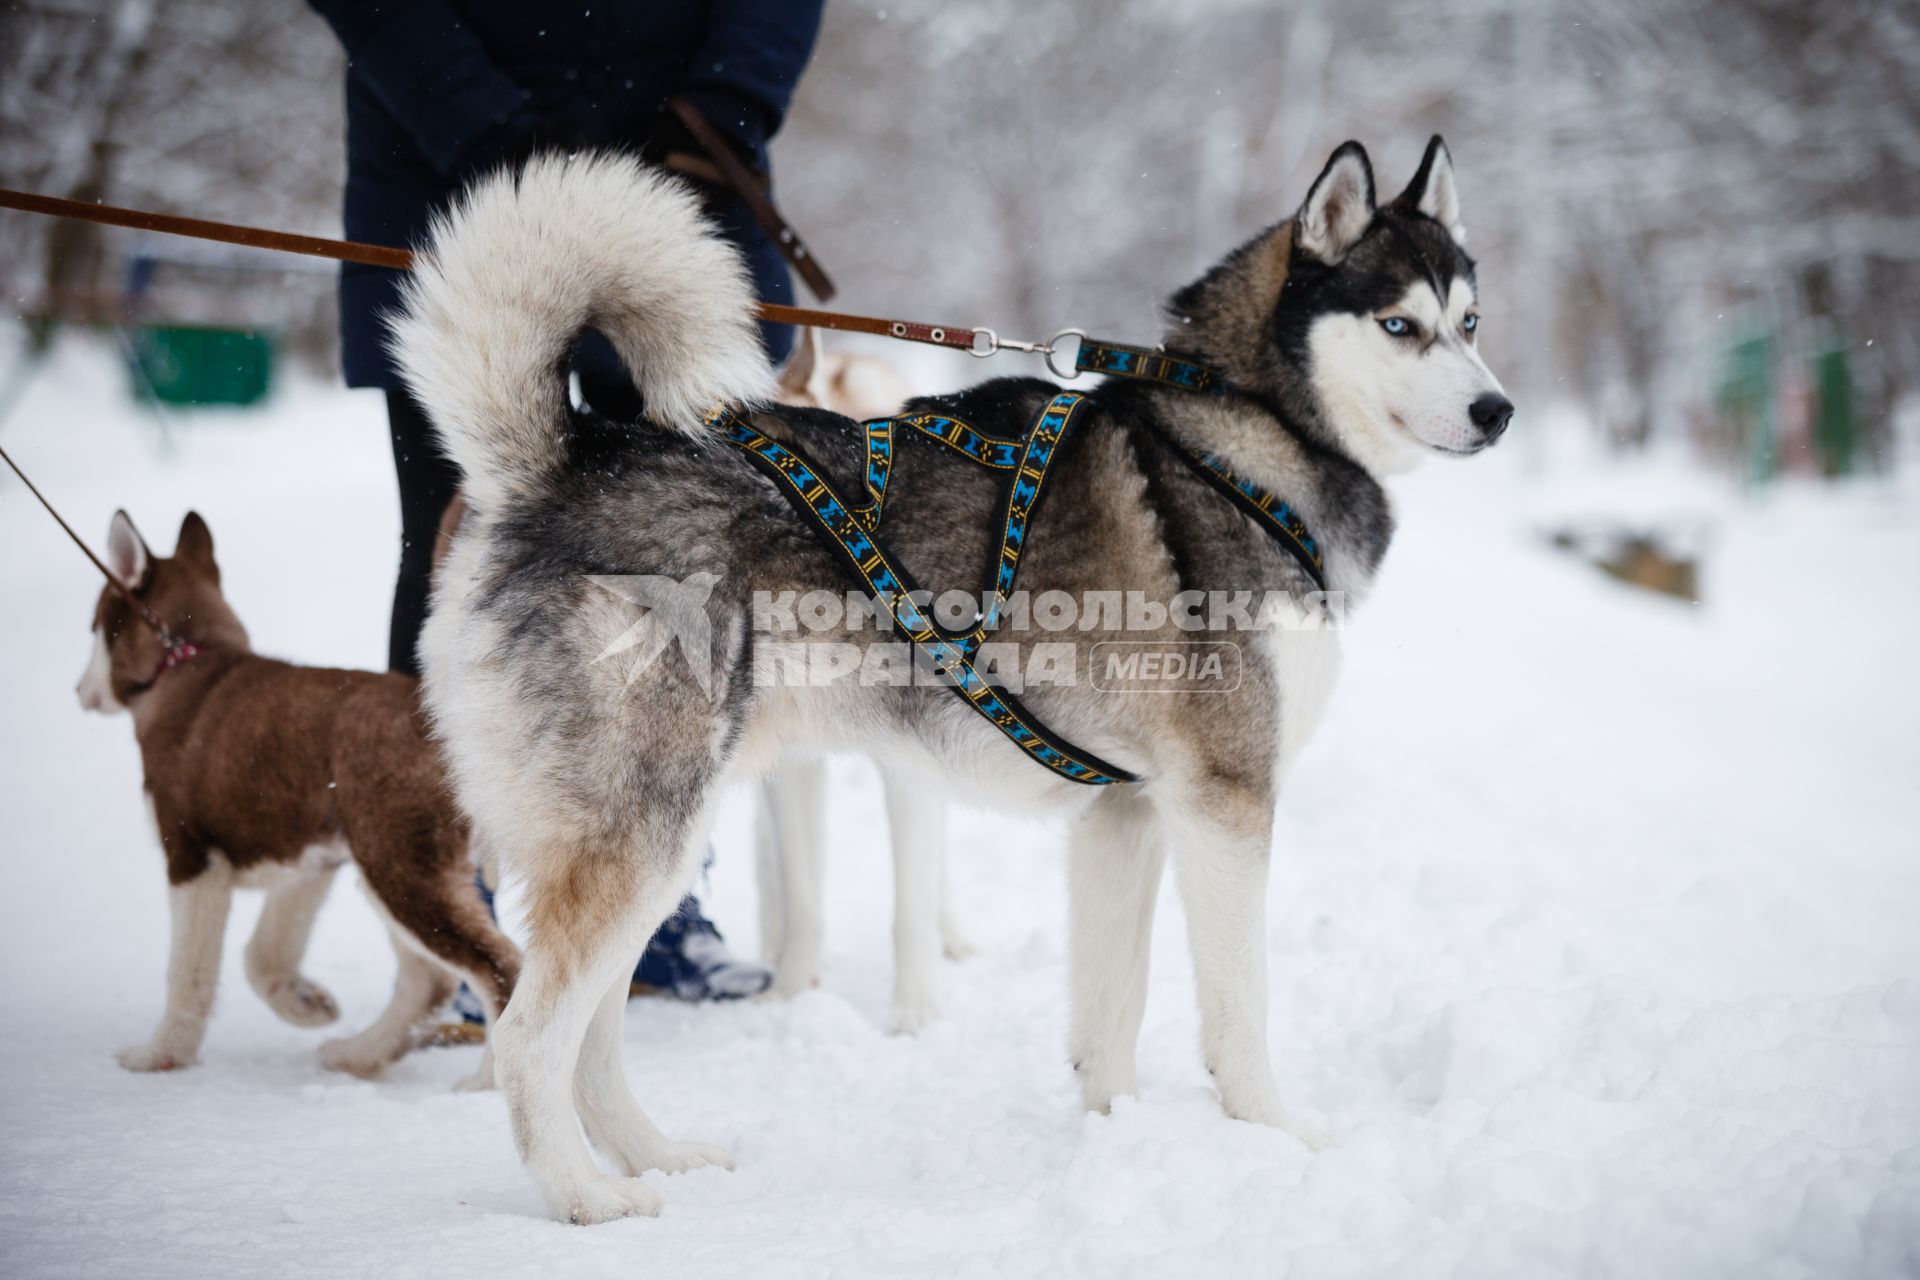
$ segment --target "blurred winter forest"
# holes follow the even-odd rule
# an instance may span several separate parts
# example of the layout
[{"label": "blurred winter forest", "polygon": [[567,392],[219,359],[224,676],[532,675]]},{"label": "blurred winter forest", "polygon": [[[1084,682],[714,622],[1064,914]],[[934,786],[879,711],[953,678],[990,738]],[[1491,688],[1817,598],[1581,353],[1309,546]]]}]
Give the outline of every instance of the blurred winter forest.
[{"label": "blurred winter forest", "polygon": [[[1332,147],[1351,135],[1370,147],[1384,199],[1405,183],[1429,134],[1446,135],[1458,165],[1471,250],[1480,258],[1486,350],[1523,410],[1557,407],[1623,447],[1679,439],[1733,473],[1876,471],[1892,464],[1894,424],[1920,384],[1920,6],[1857,0],[1427,0],[1131,0],[1099,6],[1012,0],[832,0],[815,59],[774,155],[782,201],[843,287],[837,306],[1043,335],[1068,324],[1134,340],[1158,335],[1158,300],[1241,239],[1291,212]],[[322,234],[338,234],[343,59],[325,25],[296,0],[11,0],[0,17],[0,182],[32,190]],[[331,360],[330,276],[323,267],[0,213],[0,280],[21,315],[78,314],[121,290],[134,246],[168,255],[150,304],[175,317],[272,327],[316,360]]]}]

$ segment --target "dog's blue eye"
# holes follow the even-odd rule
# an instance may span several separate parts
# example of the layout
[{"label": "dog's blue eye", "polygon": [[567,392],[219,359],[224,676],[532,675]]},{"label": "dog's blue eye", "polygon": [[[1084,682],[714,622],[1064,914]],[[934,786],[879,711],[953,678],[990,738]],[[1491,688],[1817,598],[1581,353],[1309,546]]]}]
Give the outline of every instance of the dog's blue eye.
[{"label": "dog's blue eye", "polygon": [[1384,330],[1392,336],[1406,336],[1412,332],[1410,323],[1402,317],[1389,317],[1380,322]]},{"label": "dog's blue eye", "polygon": [[1470,313],[1464,317],[1462,325],[1465,332],[1472,333],[1476,331],[1479,323],[1479,315]]}]

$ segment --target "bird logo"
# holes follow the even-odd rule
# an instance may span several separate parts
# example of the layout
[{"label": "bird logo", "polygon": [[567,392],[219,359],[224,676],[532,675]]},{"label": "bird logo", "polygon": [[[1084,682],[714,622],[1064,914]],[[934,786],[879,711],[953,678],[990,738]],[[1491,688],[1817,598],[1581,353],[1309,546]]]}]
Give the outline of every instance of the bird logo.
[{"label": "bird logo", "polygon": [[705,605],[720,575],[702,571],[681,580],[659,575],[589,575],[589,582],[642,611],[640,616],[592,660],[596,664],[628,653],[632,656],[626,679],[628,685],[652,667],[670,645],[677,644],[704,694],[712,695],[712,627]]}]

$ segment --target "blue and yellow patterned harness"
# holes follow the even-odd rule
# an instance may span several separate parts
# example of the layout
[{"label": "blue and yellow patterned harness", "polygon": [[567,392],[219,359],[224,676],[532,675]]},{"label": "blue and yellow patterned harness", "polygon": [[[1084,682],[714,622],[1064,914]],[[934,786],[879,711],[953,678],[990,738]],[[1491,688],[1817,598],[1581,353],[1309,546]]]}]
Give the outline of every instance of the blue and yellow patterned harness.
[{"label": "blue and yellow patterned harness", "polygon": [[[1087,404],[1085,394],[1063,390],[1048,401],[1023,437],[988,436],[956,418],[937,414],[905,415],[865,422],[865,501],[850,503],[798,445],[773,440],[728,408],[709,415],[706,426],[760,469],[850,568],[857,582],[932,662],[936,676],[1037,762],[1073,782],[1102,786],[1140,779],[1055,735],[1011,694],[990,684],[974,665],[977,652],[998,625],[1015,586],[1033,512],[1044,491],[1055,457]],[[892,476],[897,433],[904,429],[934,440],[988,469],[1005,473],[1004,518],[985,608],[969,627],[955,629],[942,626],[922,602],[930,599],[878,535]],[[1325,584],[1322,554],[1303,520],[1278,496],[1234,474],[1221,458],[1191,451],[1169,438],[1176,453],[1287,549],[1322,590]],[[1213,369],[1173,354],[1084,339],[1073,361],[1078,370],[1149,381],[1202,393],[1218,393],[1226,384]]]}]

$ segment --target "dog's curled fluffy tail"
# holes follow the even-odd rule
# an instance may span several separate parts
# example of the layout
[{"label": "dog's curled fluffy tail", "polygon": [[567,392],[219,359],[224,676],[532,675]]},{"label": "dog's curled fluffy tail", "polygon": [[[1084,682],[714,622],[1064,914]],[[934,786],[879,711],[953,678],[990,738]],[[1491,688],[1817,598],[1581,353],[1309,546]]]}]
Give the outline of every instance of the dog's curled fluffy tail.
[{"label": "dog's curled fluffy tail", "polygon": [[483,508],[538,491],[567,462],[568,354],[584,329],[600,330],[620,353],[656,423],[692,435],[713,406],[770,399],[775,383],[755,324],[752,282],[736,250],[716,235],[684,185],[623,155],[548,155],[481,179],[432,223],[429,243],[403,287],[403,311],[392,323],[392,345],[409,388],[427,408],[451,457],[461,467],[467,499]]}]

